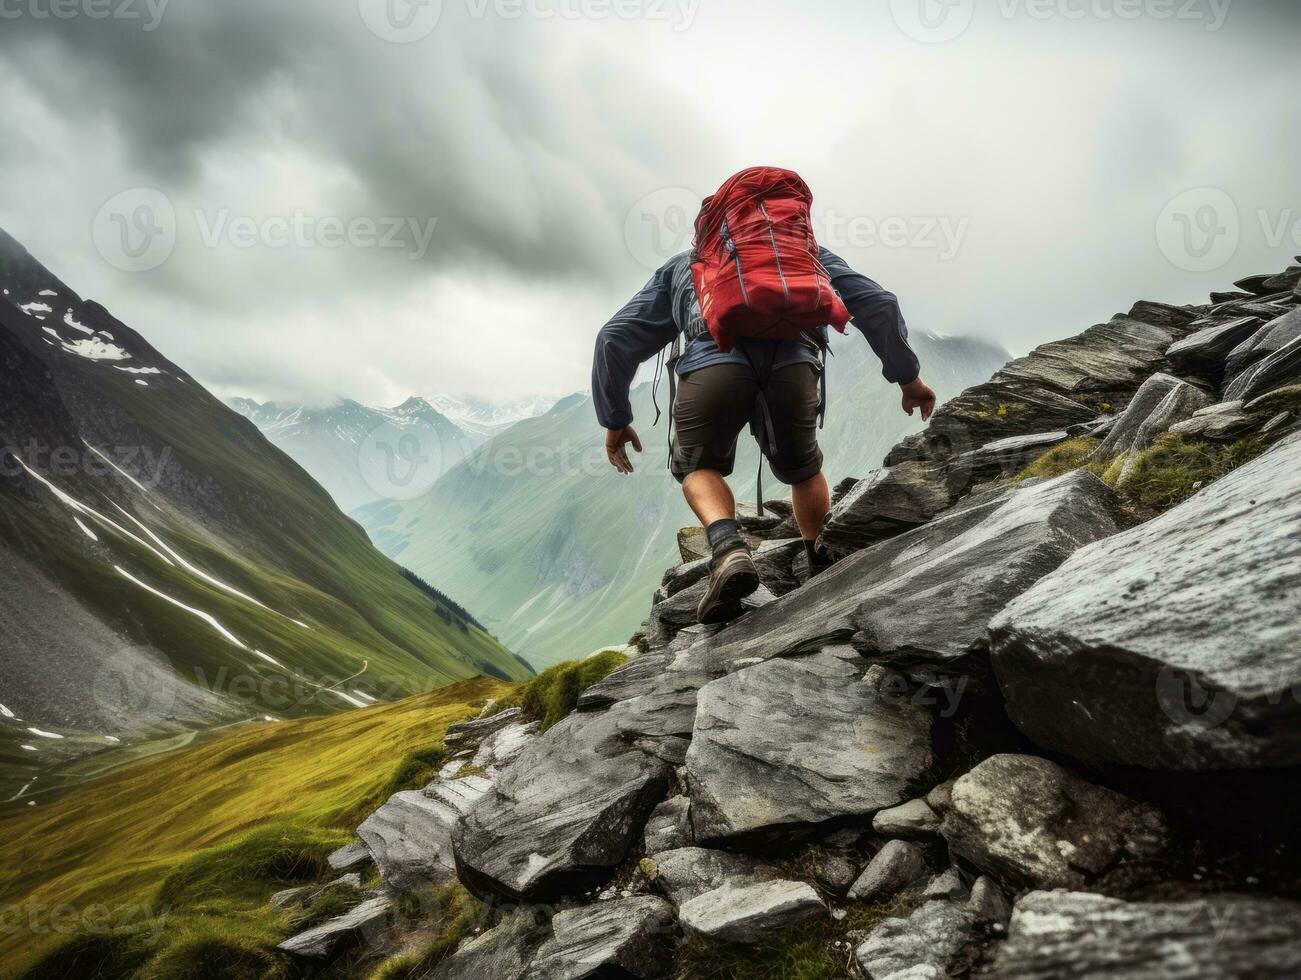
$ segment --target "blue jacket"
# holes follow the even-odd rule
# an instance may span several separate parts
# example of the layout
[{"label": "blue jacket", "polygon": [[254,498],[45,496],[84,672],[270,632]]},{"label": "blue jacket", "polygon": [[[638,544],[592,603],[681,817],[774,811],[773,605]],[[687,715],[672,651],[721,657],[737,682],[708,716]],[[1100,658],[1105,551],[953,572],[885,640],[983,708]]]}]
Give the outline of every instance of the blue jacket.
[{"label": "blue jacket", "polygon": [[[669,260],[631,300],[600,330],[596,341],[592,375],[592,392],[598,420],[606,429],[619,429],[632,423],[629,391],[639,365],[673,341],[680,332],[685,338],[685,347],[675,369],[680,377],[716,363],[765,363],[775,369],[802,361],[818,364],[818,352],[808,344],[797,340],[767,341],[740,338],[731,353],[720,352],[703,323],[690,269],[690,252],[684,252]],[[920,375],[920,365],[907,340],[907,328],[896,297],[869,278],[853,271],[843,259],[822,247],[820,257],[856,326],[883,363],[883,377],[891,383],[908,384]]]}]

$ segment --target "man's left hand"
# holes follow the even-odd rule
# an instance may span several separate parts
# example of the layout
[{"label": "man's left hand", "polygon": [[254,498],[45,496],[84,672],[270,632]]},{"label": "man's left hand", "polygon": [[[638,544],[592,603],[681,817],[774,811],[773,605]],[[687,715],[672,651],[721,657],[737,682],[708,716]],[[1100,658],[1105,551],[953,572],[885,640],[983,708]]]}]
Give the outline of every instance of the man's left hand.
[{"label": "man's left hand", "polygon": [[606,430],[605,447],[608,459],[612,466],[622,474],[630,474],[634,472],[634,468],[628,456],[626,446],[630,443],[636,452],[641,453],[642,447],[639,438],[634,428],[630,425],[621,429],[613,430]]},{"label": "man's left hand", "polygon": [[915,409],[920,408],[923,421],[928,421],[933,413],[936,402],[936,393],[919,377],[912,382],[901,386],[902,392],[902,408],[907,415],[912,416]]}]

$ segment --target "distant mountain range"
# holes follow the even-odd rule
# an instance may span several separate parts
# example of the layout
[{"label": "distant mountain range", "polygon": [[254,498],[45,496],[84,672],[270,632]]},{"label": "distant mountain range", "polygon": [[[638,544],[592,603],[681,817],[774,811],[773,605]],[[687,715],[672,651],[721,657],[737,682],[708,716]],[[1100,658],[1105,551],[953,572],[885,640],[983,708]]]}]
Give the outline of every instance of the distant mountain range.
[{"label": "distant mountain range", "polygon": [[[607,466],[589,395],[573,395],[555,404],[545,415],[517,423],[483,445],[420,494],[376,501],[353,512],[381,550],[462,599],[492,631],[537,666],[585,655],[601,645],[623,642],[639,625],[664,567],[675,562],[677,530],[695,522],[666,468],[665,422],[655,429],[650,384],[634,391],[634,412],[646,450],[635,476],[623,479]],[[898,388],[885,383],[870,348],[853,331],[837,344],[829,365],[830,409],[821,439],[831,480],[862,475],[879,466],[886,451],[903,436],[921,429],[920,419],[901,414]],[[1011,357],[1003,348],[975,339],[916,332],[912,339],[929,381],[944,398],[985,380]],[[740,499],[753,499],[758,457],[752,438],[743,434],[733,485]],[[785,496],[785,488],[766,477],[767,496]]]},{"label": "distant mountain range", "polygon": [[260,402],[246,398],[228,398],[226,404],[256,424],[266,437],[316,478],[346,513],[378,500],[410,499],[426,492],[437,478],[466,459],[484,442],[519,421],[545,413],[558,400],[554,397],[529,398],[500,404],[469,398],[440,395],[427,398],[413,396],[394,408],[370,407],[346,398],[321,408]]},{"label": "distant mountain range", "polygon": [[[203,729],[233,721],[316,714],[413,694],[483,673],[507,680],[529,676],[529,668],[483,630],[428,575],[410,576],[376,549],[313,478],[258,431],[96,302],[84,300],[40,264],[15,240],[0,230],[0,669],[0,801],[26,796]],[[363,423],[343,412],[335,421],[335,438],[344,445]]]}]

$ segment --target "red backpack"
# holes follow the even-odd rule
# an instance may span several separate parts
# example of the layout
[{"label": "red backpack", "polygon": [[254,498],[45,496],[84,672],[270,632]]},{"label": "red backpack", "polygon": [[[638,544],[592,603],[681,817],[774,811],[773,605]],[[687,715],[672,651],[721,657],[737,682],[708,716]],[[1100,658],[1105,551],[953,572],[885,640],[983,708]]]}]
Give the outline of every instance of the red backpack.
[{"label": "red backpack", "polygon": [[756,166],[732,176],[713,196],[706,198],[696,222],[692,269],[702,315],[720,351],[731,351],[734,338],[797,339],[804,332],[830,324],[843,333],[851,317],[822,266],[811,220],[812,193],[806,183],[792,170]]}]

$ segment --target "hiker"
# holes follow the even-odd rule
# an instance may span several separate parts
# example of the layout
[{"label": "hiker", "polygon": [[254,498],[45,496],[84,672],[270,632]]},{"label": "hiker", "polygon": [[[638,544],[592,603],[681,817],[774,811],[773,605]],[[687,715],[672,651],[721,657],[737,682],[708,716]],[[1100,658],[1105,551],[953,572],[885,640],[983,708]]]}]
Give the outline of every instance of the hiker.
[{"label": "hiker", "polygon": [[825,354],[829,324],[842,331],[851,319],[883,363],[885,380],[901,385],[903,411],[929,419],[937,396],[922,380],[896,297],[814,240],[810,215],[812,195],[799,175],[775,168],[751,168],[733,177],[701,207],[693,249],[671,258],[634,298],[600,330],[595,347],[591,388],[610,463],[623,475],[634,472],[626,448],[643,451],[631,414],[629,391],[638,366],[670,345],[670,467],[692,509],[705,528],[712,553],[709,584],[697,610],[700,623],[724,622],[741,613],[741,601],[758,587],[759,576],[736,519],[734,499],[725,478],[732,473],[739,433],[749,424],[776,479],[791,487],[794,513],[807,553],[810,577],[830,567],[831,557],[816,543],[831,505],[816,433],[825,404]]}]

